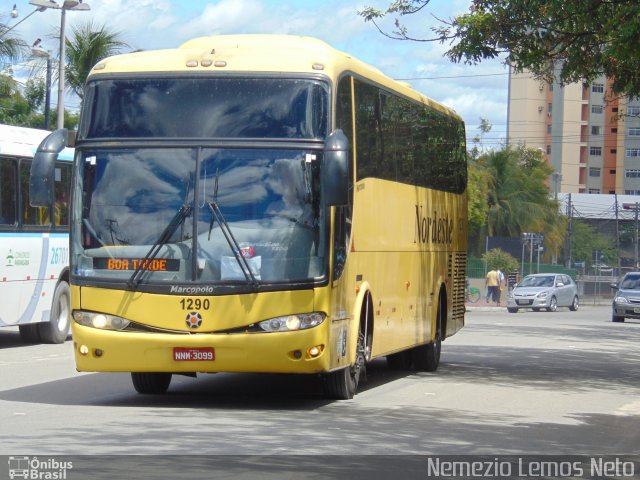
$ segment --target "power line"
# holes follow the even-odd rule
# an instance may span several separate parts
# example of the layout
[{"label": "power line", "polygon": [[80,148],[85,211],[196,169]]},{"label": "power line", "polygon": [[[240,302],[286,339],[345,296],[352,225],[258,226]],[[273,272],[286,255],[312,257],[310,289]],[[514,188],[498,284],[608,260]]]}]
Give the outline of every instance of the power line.
[{"label": "power line", "polygon": [[509,73],[507,72],[505,73],[482,74],[466,75],[444,76],[434,77],[423,77],[401,78],[396,78],[393,80],[401,81],[424,80],[436,80],[445,79],[468,78],[484,77],[495,76],[500,76],[509,75]]}]

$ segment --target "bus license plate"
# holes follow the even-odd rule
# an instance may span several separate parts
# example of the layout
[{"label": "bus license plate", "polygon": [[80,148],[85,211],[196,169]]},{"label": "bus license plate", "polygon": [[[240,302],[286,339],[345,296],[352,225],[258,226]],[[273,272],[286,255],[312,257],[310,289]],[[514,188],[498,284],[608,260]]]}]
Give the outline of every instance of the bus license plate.
[{"label": "bus license plate", "polygon": [[174,361],[211,361],[215,360],[215,353],[214,348],[210,347],[173,347],[173,357]]}]

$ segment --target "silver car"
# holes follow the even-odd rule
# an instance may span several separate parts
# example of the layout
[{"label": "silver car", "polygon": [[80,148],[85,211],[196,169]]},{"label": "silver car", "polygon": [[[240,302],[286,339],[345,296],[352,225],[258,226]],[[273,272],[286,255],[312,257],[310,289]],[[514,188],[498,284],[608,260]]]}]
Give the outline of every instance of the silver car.
[{"label": "silver car", "polygon": [[612,307],[612,322],[624,322],[625,317],[637,319],[640,319],[640,272],[627,272],[619,283],[612,283],[611,287],[617,290],[614,296]]},{"label": "silver car", "polygon": [[558,307],[567,307],[573,311],[577,311],[579,304],[578,290],[576,284],[571,277],[565,274],[553,273],[540,273],[527,276],[510,291],[507,296],[507,308],[510,313],[515,313],[520,309],[531,309],[534,311],[538,311],[543,308],[549,311],[556,311]]}]

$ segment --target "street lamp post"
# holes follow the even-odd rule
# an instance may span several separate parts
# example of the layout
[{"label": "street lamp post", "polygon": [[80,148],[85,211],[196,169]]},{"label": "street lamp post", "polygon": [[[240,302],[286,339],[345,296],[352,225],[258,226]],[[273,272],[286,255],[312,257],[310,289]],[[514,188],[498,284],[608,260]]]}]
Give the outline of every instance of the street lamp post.
[{"label": "street lamp post", "polygon": [[50,121],[50,114],[51,80],[51,56],[50,52],[43,49],[39,47],[33,47],[32,50],[33,55],[41,57],[46,57],[46,85],[45,94],[44,117],[44,129],[49,129]]},{"label": "street lamp post", "polygon": [[85,11],[90,10],[90,5],[81,2],[83,0],[64,0],[61,5],[52,0],[30,0],[29,3],[35,7],[61,9],[60,43],[59,52],[59,73],[58,86],[57,117],[57,124],[56,128],[60,129],[64,127],[64,98],[65,76],[65,67],[64,63],[65,57],[65,19],[67,10],[81,10]]},{"label": "street lamp post", "polygon": [[[26,15],[25,17],[18,21],[4,32],[5,35],[17,27],[23,22],[25,21],[31,16],[37,12],[41,12],[47,9],[43,6],[38,6],[35,10]],[[17,18],[19,15],[16,4],[15,3],[11,12],[11,18]]]}]

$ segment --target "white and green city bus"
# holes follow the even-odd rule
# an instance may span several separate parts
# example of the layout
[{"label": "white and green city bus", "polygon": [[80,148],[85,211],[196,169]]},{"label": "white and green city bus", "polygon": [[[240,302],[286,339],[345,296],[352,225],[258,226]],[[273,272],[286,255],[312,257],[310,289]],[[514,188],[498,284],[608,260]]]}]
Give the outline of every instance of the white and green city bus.
[{"label": "white and green city bus", "polygon": [[21,335],[25,341],[34,342],[61,343],[68,337],[70,323],[69,263],[69,221],[68,198],[72,171],[73,149],[66,149],[60,152],[52,169],[53,195],[50,204],[40,207],[30,207],[29,192],[30,170],[37,147],[50,132],[37,129],[0,125],[0,326],[18,326]]}]

